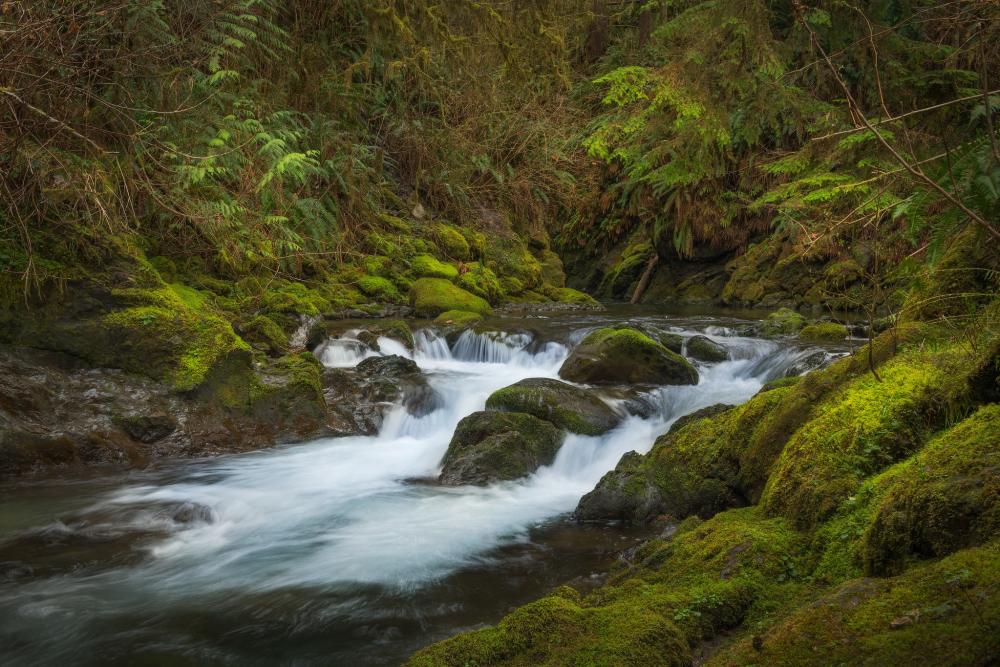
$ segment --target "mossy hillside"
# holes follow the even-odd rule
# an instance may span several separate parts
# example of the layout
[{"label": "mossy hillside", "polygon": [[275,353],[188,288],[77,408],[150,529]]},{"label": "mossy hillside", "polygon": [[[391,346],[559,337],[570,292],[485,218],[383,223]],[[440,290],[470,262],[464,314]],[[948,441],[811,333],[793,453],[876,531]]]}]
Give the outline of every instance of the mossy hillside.
[{"label": "mossy hillside", "polygon": [[947,407],[964,388],[956,378],[962,367],[964,357],[956,353],[936,355],[914,351],[891,360],[880,368],[881,381],[871,374],[855,379],[831,395],[815,408],[812,418],[792,435],[770,475],[761,502],[768,512],[791,517],[801,527],[812,527],[827,517],[857,489],[863,479],[908,456],[922,445],[929,432],[947,419]]},{"label": "mossy hillside", "polygon": [[746,634],[708,659],[704,664],[712,666],[779,665],[878,665],[901,664],[966,666],[992,664],[1000,650],[1000,585],[1000,544],[993,542],[985,546],[963,550],[944,559],[911,568],[899,576],[885,579],[852,579],[812,601],[800,605],[778,623],[760,631]]},{"label": "mossy hillside", "polygon": [[799,337],[804,340],[819,342],[841,342],[848,336],[848,332],[845,326],[831,322],[806,325],[799,332]]},{"label": "mossy hillside", "polygon": [[456,310],[477,313],[481,315],[487,315],[492,313],[492,309],[487,301],[441,278],[421,278],[413,283],[410,289],[410,304],[418,316],[425,317],[435,317],[444,312]]},{"label": "mossy hillside", "polygon": [[974,414],[934,439],[914,457],[899,466],[876,483],[883,489],[862,543],[865,571],[870,574],[896,573],[903,570],[910,560],[944,555],[965,547],[984,543],[1000,535],[1000,405],[993,404],[981,408]]},{"label": "mossy hillside", "polygon": [[723,513],[707,523],[682,530],[673,539],[650,542],[635,555],[634,564],[616,575],[611,583],[584,597],[567,586],[504,617],[497,626],[454,637],[419,651],[407,664],[413,666],[518,665],[578,666],[655,665],[689,665],[692,659],[691,646],[762,612],[779,596],[775,580],[793,588],[789,555],[798,551],[800,539],[779,520],[762,520],[750,510]]}]

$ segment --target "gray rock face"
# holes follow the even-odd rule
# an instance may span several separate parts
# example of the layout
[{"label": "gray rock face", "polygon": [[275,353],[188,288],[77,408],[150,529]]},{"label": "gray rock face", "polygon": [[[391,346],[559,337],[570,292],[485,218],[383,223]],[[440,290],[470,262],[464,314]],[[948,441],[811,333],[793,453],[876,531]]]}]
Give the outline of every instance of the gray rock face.
[{"label": "gray rock face", "polygon": [[687,340],[687,355],[692,358],[705,362],[719,362],[728,360],[730,356],[728,352],[724,346],[702,335],[696,335]]},{"label": "gray rock face", "polygon": [[558,380],[541,378],[530,378],[499,390],[490,396],[486,403],[487,410],[526,413],[572,432],[587,435],[601,435],[618,425],[620,418],[606,403],[589,391]]},{"label": "gray rock face", "polygon": [[674,385],[698,384],[698,374],[694,367],[685,359],[644,334],[633,329],[606,329],[593,331],[576,347],[564,363],[559,373],[562,378],[582,384],[629,384]]},{"label": "gray rock face", "polygon": [[440,482],[449,485],[475,484],[484,485],[497,481],[518,479],[532,473],[541,466],[552,463],[563,440],[563,434],[553,425],[528,414],[484,411],[467,416],[459,422],[444,458]]}]

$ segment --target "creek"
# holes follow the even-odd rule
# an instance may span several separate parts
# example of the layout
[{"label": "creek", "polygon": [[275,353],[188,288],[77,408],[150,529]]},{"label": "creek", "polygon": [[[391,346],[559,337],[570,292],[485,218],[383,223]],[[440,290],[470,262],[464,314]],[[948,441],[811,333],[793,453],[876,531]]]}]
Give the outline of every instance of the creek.
[{"label": "creek", "polygon": [[[437,408],[418,418],[399,405],[389,410],[377,436],[323,439],[209,460],[163,462],[144,470],[22,481],[0,487],[0,658],[5,665],[134,663],[179,664],[397,664],[419,647],[462,630],[497,621],[510,609],[572,579],[584,586],[622,550],[643,537],[643,532],[611,525],[578,525],[568,517],[581,497],[630,449],[645,453],[676,418],[710,404],[745,402],[768,380],[781,377],[817,351],[815,347],[738,335],[750,321],[742,314],[678,315],[631,309],[628,319],[684,334],[707,333],[729,349],[731,361],[699,365],[699,385],[649,388],[646,401],[655,407],[648,418],[630,417],[600,438],[568,435],[553,464],[522,480],[483,487],[438,485],[433,481],[458,420],[483,407],[491,392],[528,377],[554,378],[572,346],[597,325],[624,320],[619,311],[500,318],[489,323],[504,334],[466,332],[450,345],[432,329],[417,330],[412,354],[392,340],[380,339],[380,353],[409,356],[417,362],[437,396]],[[328,342],[317,353],[327,365],[346,367],[376,353],[349,338]],[[622,396],[606,392],[605,399],[620,408]]]}]

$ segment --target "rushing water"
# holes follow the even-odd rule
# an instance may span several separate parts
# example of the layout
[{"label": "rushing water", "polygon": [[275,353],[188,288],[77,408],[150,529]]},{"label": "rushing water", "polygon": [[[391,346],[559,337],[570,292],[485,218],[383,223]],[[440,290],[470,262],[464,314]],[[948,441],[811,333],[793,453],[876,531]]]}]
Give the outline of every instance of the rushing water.
[{"label": "rushing water", "polygon": [[[567,514],[627,450],[646,451],[675,418],[709,404],[745,402],[768,379],[781,376],[811,351],[731,334],[735,331],[713,320],[698,327],[726,344],[734,360],[701,367],[698,386],[653,388],[647,395],[656,412],[651,418],[629,417],[603,437],[568,436],[554,463],[523,480],[484,487],[441,487],[432,482],[458,420],[483,406],[491,392],[527,377],[555,377],[571,346],[594,324],[565,316],[543,337],[523,331],[525,322],[509,322],[510,334],[464,334],[450,346],[431,330],[418,331],[413,357],[440,396],[439,408],[418,419],[399,406],[390,410],[378,436],[324,439],[252,454],[169,464],[152,470],[73,481],[25,483],[6,489],[0,523],[0,614],[0,658],[4,664],[105,663],[154,659],[166,664],[207,663],[394,664],[423,644],[479,623],[494,622],[510,607],[570,578],[588,574],[633,538],[627,531],[605,527],[577,527],[566,520]],[[325,365],[348,367],[375,353],[347,333],[317,351]],[[393,341],[381,339],[381,353],[411,354]]]}]

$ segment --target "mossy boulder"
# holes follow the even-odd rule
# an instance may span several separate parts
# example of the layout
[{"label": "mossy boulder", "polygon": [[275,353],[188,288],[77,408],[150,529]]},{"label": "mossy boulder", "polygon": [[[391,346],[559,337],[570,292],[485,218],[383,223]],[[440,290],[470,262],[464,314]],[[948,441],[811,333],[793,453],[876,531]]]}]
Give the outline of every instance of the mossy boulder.
[{"label": "mossy boulder", "polygon": [[549,422],[560,428],[576,433],[587,435],[600,435],[615,427],[620,421],[618,415],[603,401],[589,391],[558,380],[541,378],[530,378],[494,392],[486,402],[486,410],[526,413]]},{"label": "mossy boulder", "polygon": [[308,352],[284,356],[264,366],[258,373],[252,388],[249,415],[258,421],[275,425],[279,430],[277,436],[279,440],[310,435],[316,432],[326,420],[325,402],[321,384],[321,365],[314,355]]},{"label": "mossy boulder", "polygon": [[421,278],[413,283],[410,289],[410,304],[419,317],[435,317],[440,314],[449,311],[464,311],[487,315],[492,313],[492,309],[487,301],[453,284],[448,280],[437,278]]},{"label": "mossy boulder", "polygon": [[799,337],[803,340],[818,342],[828,342],[833,343],[840,342],[847,338],[848,334],[847,328],[843,325],[831,322],[825,322],[808,325],[802,328],[799,333]]},{"label": "mossy boulder", "polygon": [[438,315],[433,322],[437,325],[447,327],[458,327],[464,330],[477,324],[483,321],[483,317],[478,313],[456,310],[449,310]]},{"label": "mossy boulder", "polygon": [[289,339],[284,330],[271,318],[265,315],[257,315],[239,328],[241,337],[253,346],[271,354],[279,355],[288,351]]},{"label": "mossy boulder", "polygon": [[698,373],[689,362],[640,331],[626,328],[618,329],[602,328],[588,334],[571,353],[558,372],[561,377],[572,382],[591,384],[614,384],[641,383],[657,385],[671,385],[698,384]]},{"label": "mossy boulder", "polygon": [[474,413],[462,419],[457,426],[444,458],[440,480],[442,484],[457,485],[468,484],[485,485],[496,481],[517,479],[530,474],[540,467],[552,463],[563,441],[563,433],[550,423],[528,414],[487,411]]},{"label": "mossy boulder", "polygon": [[782,308],[769,314],[761,326],[761,333],[766,336],[782,336],[793,335],[800,331],[806,324],[806,318],[801,314],[788,308]]},{"label": "mossy boulder", "polygon": [[703,335],[694,335],[686,341],[686,348],[687,356],[700,361],[707,362],[720,362],[728,360],[730,357],[728,350],[722,345]]},{"label": "mossy boulder", "polygon": [[603,306],[598,301],[586,293],[567,287],[551,287],[544,290],[545,294],[554,301],[559,303],[570,304],[593,309],[599,309]]},{"label": "mossy boulder", "polygon": [[459,271],[454,265],[443,262],[432,256],[427,254],[421,254],[414,256],[410,262],[410,267],[413,275],[419,278],[423,277],[442,278],[452,280],[456,279],[459,275]]},{"label": "mossy boulder", "polygon": [[564,288],[566,280],[563,263],[558,255],[550,250],[546,249],[539,252],[539,259],[541,267],[541,278],[543,282],[550,285],[555,288]]},{"label": "mossy boulder", "polygon": [[875,506],[872,519],[863,539],[864,568],[867,573],[881,575],[901,572],[910,559],[939,557],[969,546],[982,544],[1000,535],[1000,404],[982,407],[976,413],[934,439],[914,457],[888,471],[875,482],[880,500]]},{"label": "mossy boulder", "polygon": [[615,519],[637,524],[645,523],[662,514],[679,520],[694,515],[706,518],[726,509],[747,504],[745,483],[740,471],[752,453],[749,446],[757,428],[780,403],[786,390],[777,390],[756,396],[740,407],[712,406],[682,421],[673,429],[657,440],[649,454],[641,456],[634,452],[625,455],[613,471],[606,474],[592,491],[581,498],[575,512],[576,519],[586,521]]}]

